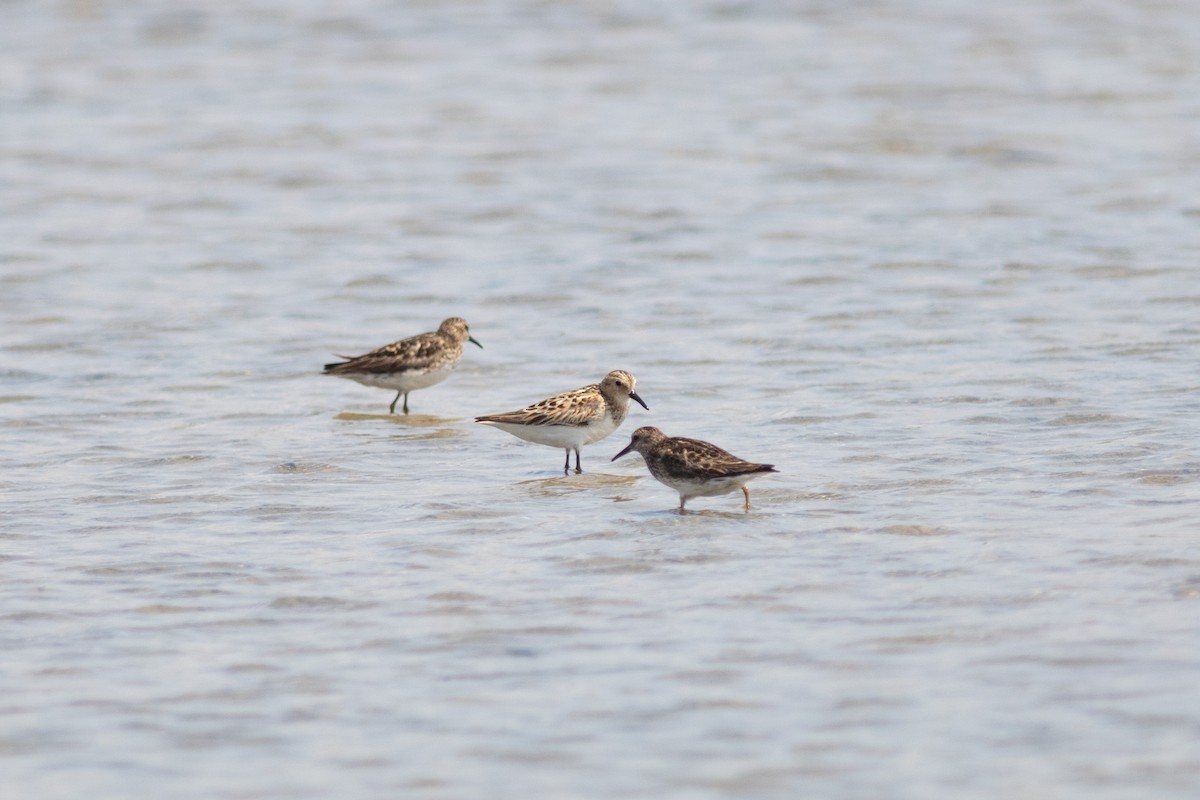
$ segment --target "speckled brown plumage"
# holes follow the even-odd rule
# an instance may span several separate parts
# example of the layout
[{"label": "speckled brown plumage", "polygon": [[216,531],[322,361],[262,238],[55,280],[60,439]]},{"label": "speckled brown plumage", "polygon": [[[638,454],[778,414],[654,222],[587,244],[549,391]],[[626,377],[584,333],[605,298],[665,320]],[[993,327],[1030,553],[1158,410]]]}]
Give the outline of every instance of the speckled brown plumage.
[{"label": "speckled brown plumage", "polygon": [[745,509],[750,509],[749,492],[744,483],[765,473],[777,472],[773,465],[746,461],[708,442],[684,437],[668,437],[657,428],[646,426],[633,431],[629,445],[613,457],[614,461],[632,451],[642,454],[652,477],[680,493],[680,510],[684,509],[686,501],[694,497],[720,495],[741,489],[745,498]]},{"label": "speckled brown plumage", "polygon": [[569,472],[571,450],[575,452],[575,472],[582,472],[580,464],[580,448],[607,436],[619,427],[627,415],[630,398],[649,409],[636,391],[636,379],[625,370],[613,370],[599,383],[554,395],[520,410],[476,417],[476,422],[498,428],[527,441],[562,448],[567,452],[564,472]]},{"label": "speckled brown plumage", "polygon": [[395,413],[396,402],[404,396],[403,413],[408,414],[408,394],[414,390],[429,387],[444,380],[462,358],[464,343],[469,342],[482,347],[470,334],[467,322],[456,316],[443,321],[437,331],[424,333],[394,342],[360,356],[339,356],[347,361],[330,363],[324,366],[324,374],[350,379],[365,385],[396,390],[397,394],[389,408],[389,413]]}]

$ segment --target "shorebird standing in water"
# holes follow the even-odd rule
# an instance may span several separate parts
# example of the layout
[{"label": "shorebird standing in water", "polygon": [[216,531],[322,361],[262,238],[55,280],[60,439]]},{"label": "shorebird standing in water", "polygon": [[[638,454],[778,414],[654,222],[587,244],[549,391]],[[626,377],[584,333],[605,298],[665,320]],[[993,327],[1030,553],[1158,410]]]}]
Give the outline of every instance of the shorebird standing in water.
[{"label": "shorebird standing in water", "polygon": [[604,439],[619,427],[627,415],[630,398],[647,410],[648,406],[636,392],[636,380],[629,372],[614,369],[599,383],[555,395],[535,403],[521,410],[477,417],[476,422],[492,426],[524,440],[566,450],[564,474],[570,471],[570,453],[575,452],[575,473],[581,473],[580,447]]},{"label": "shorebird standing in water", "polygon": [[634,431],[629,445],[613,457],[613,461],[635,450],[642,455],[651,474],[655,479],[678,492],[680,496],[679,510],[683,511],[687,500],[696,497],[721,495],[741,489],[745,498],[745,509],[750,510],[750,495],[745,485],[749,480],[777,471],[773,465],[747,462],[708,442],[682,437],[668,437],[656,427],[644,426]]},{"label": "shorebird standing in water", "polygon": [[462,358],[465,342],[470,342],[482,348],[481,344],[470,336],[467,321],[455,316],[443,321],[437,331],[428,332],[394,342],[363,355],[354,357],[338,356],[347,360],[324,365],[324,374],[350,379],[364,385],[394,390],[397,394],[388,409],[394,415],[396,403],[403,397],[402,413],[409,414],[408,394],[412,391],[433,386],[446,378]]}]

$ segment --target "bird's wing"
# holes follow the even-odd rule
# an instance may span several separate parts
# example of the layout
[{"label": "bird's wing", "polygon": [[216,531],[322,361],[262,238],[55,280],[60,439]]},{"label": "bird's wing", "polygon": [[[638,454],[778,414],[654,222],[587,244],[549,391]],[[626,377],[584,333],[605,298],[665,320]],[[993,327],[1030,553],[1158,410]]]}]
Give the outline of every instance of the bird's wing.
[{"label": "bird's wing", "polygon": [[350,371],[360,373],[391,373],[425,369],[430,367],[444,351],[444,342],[435,334],[421,334],[416,336],[394,342],[363,355],[352,357],[347,361],[324,366],[327,372]]},{"label": "bird's wing", "polygon": [[594,385],[552,396],[533,404],[522,410],[478,417],[477,422],[497,422],[513,424],[578,426],[588,424],[603,410],[604,402],[597,386]]},{"label": "bird's wing", "polygon": [[711,477],[729,477],[758,472],[774,471],[773,465],[748,462],[708,442],[682,437],[676,437],[668,441],[672,446],[664,448],[660,456],[663,467],[672,473],[686,474],[700,471]]}]

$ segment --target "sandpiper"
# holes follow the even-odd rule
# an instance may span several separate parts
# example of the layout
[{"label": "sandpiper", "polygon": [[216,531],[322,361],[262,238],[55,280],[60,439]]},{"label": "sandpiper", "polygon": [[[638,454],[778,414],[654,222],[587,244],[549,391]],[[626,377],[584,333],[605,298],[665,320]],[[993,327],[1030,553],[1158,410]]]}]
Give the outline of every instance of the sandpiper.
[{"label": "sandpiper", "polygon": [[600,383],[561,393],[535,403],[521,410],[477,417],[476,422],[493,426],[524,440],[549,446],[563,448],[566,452],[564,474],[569,473],[571,450],[575,452],[575,473],[581,473],[580,448],[604,438],[617,429],[626,417],[631,398],[648,411],[648,406],[636,392],[636,381],[629,372],[614,369]]},{"label": "sandpiper", "polygon": [[394,415],[396,403],[404,396],[403,413],[409,414],[408,395],[411,391],[432,386],[444,380],[462,358],[464,343],[468,341],[482,348],[481,344],[470,336],[467,321],[456,316],[442,321],[437,331],[423,333],[397,341],[360,356],[338,356],[348,360],[324,365],[324,374],[347,378],[364,385],[395,390],[397,394],[388,409]]},{"label": "sandpiper", "polygon": [[651,474],[655,479],[678,492],[680,496],[679,511],[683,511],[687,500],[696,497],[721,495],[741,489],[745,497],[745,510],[750,509],[750,495],[745,483],[766,473],[778,472],[773,465],[747,462],[708,442],[682,437],[668,437],[656,427],[644,426],[634,431],[629,445],[613,457],[613,461],[635,450],[642,455]]}]

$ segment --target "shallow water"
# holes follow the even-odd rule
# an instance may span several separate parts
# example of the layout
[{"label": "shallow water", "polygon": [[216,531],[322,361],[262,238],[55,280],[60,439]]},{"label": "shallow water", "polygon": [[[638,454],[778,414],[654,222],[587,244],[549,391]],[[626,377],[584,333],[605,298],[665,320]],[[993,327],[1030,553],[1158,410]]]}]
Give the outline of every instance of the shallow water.
[{"label": "shallow water", "polygon": [[[47,4],[16,1],[0,27],[0,498],[0,690],[0,791],[9,798],[157,797],[1194,798],[1200,790],[1200,553],[1195,546],[1200,499],[1200,202],[1200,26],[1190,4],[1014,3],[486,3]],[[469,422],[597,379],[614,367],[632,371],[645,401],[613,437],[583,450],[584,475],[560,475],[562,455]],[[411,395],[412,416],[387,416],[391,394],[318,374],[331,353],[359,352],[432,327],[452,313],[466,317],[479,341],[447,382]],[[739,495],[693,500],[688,515],[634,456],[608,463],[638,424],[709,440],[781,471],[751,484],[755,509],[743,514]]]}]

